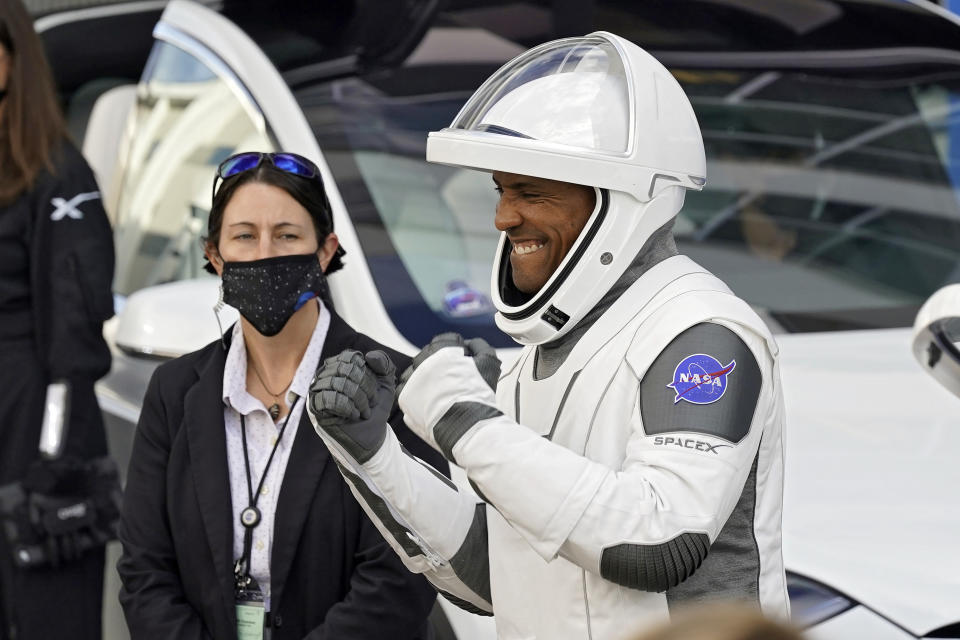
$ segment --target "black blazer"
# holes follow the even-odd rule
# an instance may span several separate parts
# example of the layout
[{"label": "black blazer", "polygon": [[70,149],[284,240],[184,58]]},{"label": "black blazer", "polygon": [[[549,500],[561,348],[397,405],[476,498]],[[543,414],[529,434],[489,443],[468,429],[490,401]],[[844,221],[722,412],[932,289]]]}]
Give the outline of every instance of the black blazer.
[{"label": "black blazer", "polygon": [[[226,351],[219,340],[200,350],[159,366],[150,381],[137,429],[127,477],[120,534],[124,552],[117,566],[123,584],[120,599],[133,639],[235,639],[236,633],[232,567],[233,527],[223,414],[222,389]],[[409,573],[354,499],[324,444],[315,433],[305,410],[290,455],[277,503],[271,564],[272,640],[368,639],[432,638],[426,619],[437,595],[422,576]],[[400,374],[411,360],[356,332],[333,313],[320,361],[349,347],[363,352],[383,348],[394,360]],[[390,422],[407,449],[448,474],[444,458],[405,428],[396,406]]]}]

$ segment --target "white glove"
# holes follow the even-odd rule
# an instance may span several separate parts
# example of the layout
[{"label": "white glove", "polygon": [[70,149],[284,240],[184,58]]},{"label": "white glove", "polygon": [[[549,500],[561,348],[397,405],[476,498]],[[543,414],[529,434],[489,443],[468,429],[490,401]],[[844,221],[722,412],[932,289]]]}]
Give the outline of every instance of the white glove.
[{"label": "white glove", "polygon": [[495,386],[500,373],[500,362],[494,349],[480,338],[465,341],[456,333],[446,333],[436,337],[415,357],[412,365],[402,374],[399,401],[406,423],[412,431],[439,451],[450,461],[456,463],[452,451],[457,442],[471,429],[481,426],[485,420],[503,415],[496,407]]}]

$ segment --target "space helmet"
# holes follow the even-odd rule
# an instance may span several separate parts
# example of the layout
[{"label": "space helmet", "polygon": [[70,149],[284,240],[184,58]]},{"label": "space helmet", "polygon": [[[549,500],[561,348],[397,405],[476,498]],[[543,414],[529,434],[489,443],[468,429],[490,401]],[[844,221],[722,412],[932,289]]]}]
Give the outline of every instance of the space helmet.
[{"label": "space helmet", "polygon": [[677,215],[686,189],[701,189],[705,182],[705,155],[701,133],[690,102],[674,77],[655,59],[633,43],[611,33],[597,32],[585,36],[551,41],[523,53],[499,69],[472,95],[448,128],[429,133],[426,160],[451,166],[532,176],[593,187],[596,192],[596,206],[573,246],[542,288],[531,296],[517,296],[513,287],[509,255],[513,248],[505,233],[501,234],[492,269],[491,292],[498,327],[522,344],[542,344],[562,336],[576,325],[618,280],[653,233]]}]

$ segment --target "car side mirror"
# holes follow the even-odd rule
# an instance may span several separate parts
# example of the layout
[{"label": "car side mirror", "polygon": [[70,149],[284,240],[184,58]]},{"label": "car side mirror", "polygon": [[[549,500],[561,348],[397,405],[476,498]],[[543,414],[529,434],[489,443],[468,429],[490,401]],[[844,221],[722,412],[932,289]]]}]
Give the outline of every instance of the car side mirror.
[{"label": "car side mirror", "polygon": [[947,389],[960,397],[960,284],[952,284],[938,290],[929,298],[919,311],[914,324],[912,349],[915,357],[923,368]]},{"label": "car side mirror", "polygon": [[218,299],[219,280],[211,277],[179,281],[145,288],[129,295],[119,315],[115,338],[116,345],[123,352],[133,356],[163,359],[174,358],[201,348],[221,336],[220,327],[225,331],[239,319],[239,313],[233,307],[225,306],[219,311],[219,326],[213,308]]}]

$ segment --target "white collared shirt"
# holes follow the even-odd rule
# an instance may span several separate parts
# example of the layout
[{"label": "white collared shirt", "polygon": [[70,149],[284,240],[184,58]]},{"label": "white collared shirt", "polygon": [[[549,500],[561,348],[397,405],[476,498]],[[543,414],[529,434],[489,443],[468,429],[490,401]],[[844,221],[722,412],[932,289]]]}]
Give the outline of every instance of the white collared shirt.
[{"label": "white collared shirt", "polygon": [[[241,323],[237,321],[233,330],[231,343],[224,369],[223,388],[224,418],[233,519],[233,560],[239,559],[243,555],[244,528],[240,522],[240,514],[249,502],[240,415],[245,416],[247,448],[249,458],[251,490],[255,491],[286,416],[274,423],[263,403],[246,390],[247,356]],[[261,517],[260,523],[253,531],[250,568],[250,575],[256,579],[264,595],[265,606],[269,611],[270,583],[270,566],[277,501],[292,446],[295,440],[310,384],[318,365],[330,322],[330,313],[318,299],[319,316],[311,338],[285,396],[288,406],[292,406],[287,427],[271,463],[257,502]]]}]

